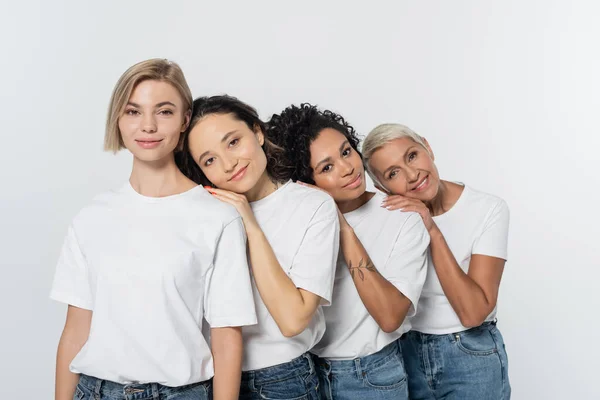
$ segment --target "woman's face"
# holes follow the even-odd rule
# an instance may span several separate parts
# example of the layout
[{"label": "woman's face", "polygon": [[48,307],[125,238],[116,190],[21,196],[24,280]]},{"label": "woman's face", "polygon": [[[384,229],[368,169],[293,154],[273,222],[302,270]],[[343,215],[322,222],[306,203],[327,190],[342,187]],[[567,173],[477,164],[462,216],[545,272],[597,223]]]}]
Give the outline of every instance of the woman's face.
[{"label": "woman's face", "polygon": [[161,160],[171,156],[179,141],[181,134],[186,128],[189,122],[190,112],[184,108],[184,103],[178,91],[170,83],[154,80],[147,80],[138,84],[134,89],[118,121],[118,125],[124,145],[132,153],[136,159],[149,162]]},{"label": "woman's face", "polygon": [[376,150],[372,155],[369,161],[369,167],[384,190],[392,194],[401,195],[426,202],[431,200],[437,195],[440,182],[438,170],[434,162],[433,153],[425,140],[426,148],[415,142],[409,136],[393,140]]},{"label": "woman's face", "polygon": [[264,142],[264,136],[261,131],[255,132],[244,122],[235,118],[233,114],[210,114],[202,119],[194,126],[189,135],[189,151],[196,162],[209,181],[219,188],[242,194],[247,192],[255,186],[265,171],[267,162],[262,146]]},{"label": "woman's face", "polygon": [[357,199],[366,191],[366,183],[364,177],[364,169],[361,157],[351,146],[347,138],[340,132],[330,127],[322,130],[310,146],[310,164],[313,170],[313,179],[316,185],[329,193],[336,202],[345,202]]}]

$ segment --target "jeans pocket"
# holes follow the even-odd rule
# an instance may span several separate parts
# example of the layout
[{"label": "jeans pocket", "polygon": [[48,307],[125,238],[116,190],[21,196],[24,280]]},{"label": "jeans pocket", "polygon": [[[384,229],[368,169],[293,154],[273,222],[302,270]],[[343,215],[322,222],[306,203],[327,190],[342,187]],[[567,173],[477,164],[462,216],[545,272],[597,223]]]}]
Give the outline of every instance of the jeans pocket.
[{"label": "jeans pocket", "polygon": [[260,385],[259,394],[262,399],[269,400],[308,400],[309,396],[304,377],[299,376],[293,376],[289,378]]},{"label": "jeans pocket", "polygon": [[454,336],[455,342],[457,347],[466,354],[478,356],[488,356],[498,352],[498,348],[490,330],[486,325],[481,327],[474,328],[463,332],[455,333]]},{"label": "jeans pocket", "polygon": [[390,356],[383,363],[373,367],[367,368],[369,369],[363,372],[364,382],[369,387],[380,390],[395,390],[407,384],[407,378],[403,363],[400,355],[395,353]]},{"label": "jeans pocket", "polygon": [[82,400],[84,399],[86,394],[85,393],[81,386],[78,384],[76,387],[76,389],[74,395],[73,400]]},{"label": "jeans pocket", "polygon": [[193,384],[171,389],[171,390],[166,397],[166,400],[209,400],[210,383],[199,383],[197,384]]}]

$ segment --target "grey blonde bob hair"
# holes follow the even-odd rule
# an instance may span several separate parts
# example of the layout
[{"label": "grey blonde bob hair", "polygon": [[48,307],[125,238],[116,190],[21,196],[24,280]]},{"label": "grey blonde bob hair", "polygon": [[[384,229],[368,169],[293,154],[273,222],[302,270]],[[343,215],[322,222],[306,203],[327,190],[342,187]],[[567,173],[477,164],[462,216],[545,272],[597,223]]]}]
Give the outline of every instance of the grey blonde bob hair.
[{"label": "grey blonde bob hair", "polygon": [[171,61],[164,59],[151,59],[137,63],[129,68],[119,79],[113,90],[108,111],[104,143],[104,150],[115,153],[124,148],[124,145],[118,124],[119,118],[131,95],[136,86],[143,81],[152,80],[161,81],[171,84],[179,93],[183,101],[185,111],[191,111],[193,100],[191,92],[183,73],[179,65]]},{"label": "grey blonde bob hair", "polygon": [[362,151],[364,162],[367,168],[367,171],[374,182],[379,183],[375,175],[371,170],[369,161],[375,151],[382,147],[393,140],[407,137],[416,143],[420,145],[427,151],[429,151],[422,137],[405,125],[394,123],[387,123],[376,126],[367,136],[362,145]]}]

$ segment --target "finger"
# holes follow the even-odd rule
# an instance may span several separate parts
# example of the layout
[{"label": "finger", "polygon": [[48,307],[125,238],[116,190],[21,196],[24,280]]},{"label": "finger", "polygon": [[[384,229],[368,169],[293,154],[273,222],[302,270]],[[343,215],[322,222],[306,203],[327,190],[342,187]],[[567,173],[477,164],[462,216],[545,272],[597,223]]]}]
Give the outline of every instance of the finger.
[{"label": "finger", "polygon": [[246,198],[245,197],[236,193],[227,190],[210,187],[205,187],[207,191],[208,191],[213,194],[217,194],[224,197],[228,198],[232,200],[242,201]]},{"label": "finger", "polygon": [[388,206],[402,207],[410,205],[415,205],[410,200],[406,199],[392,199],[394,200],[390,200],[382,202],[381,206],[385,208],[390,207]]},{"label": "finger", "polygon": [[419,214],[423,220],[424,220],[430,217],[429,212],[426,208],[424,209],[421,207],[408,206],[402,209],[403,212],[415,212]]}]

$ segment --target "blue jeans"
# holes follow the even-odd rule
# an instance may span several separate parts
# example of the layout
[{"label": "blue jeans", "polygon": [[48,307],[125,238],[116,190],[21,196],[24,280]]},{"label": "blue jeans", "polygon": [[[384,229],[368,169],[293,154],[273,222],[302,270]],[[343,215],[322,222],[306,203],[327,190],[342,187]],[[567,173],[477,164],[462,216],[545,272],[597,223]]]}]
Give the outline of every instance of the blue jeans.
[{"label": "blue jeans", "polygon": [[178,387],[168,387],[156,383],[138,384],[130,384],[124,385],[109,381],[99,379],[82,374],[76,389],[74,400],[167,400],[205,400],[212,399],[212,390],[211,381],[207,381]]},{"label": "blue jeans", "polygon": [[410,397],[414,400],[432,400],[436,399],[453,400],[510,400],[511,390],[508,375],[508,362],[503,339],[494,322],[487,322],[480,326],[461,332],[440,335],[428,334],[412,331],[404,335],[400,340],[403,351],[408,378]]},{"label": "blue jeans", "polygon": [[318,365],[318,372],[320,385],[321,397],[328,400],[408,400],[407,378],[404,367],[401,349],[396,340],[378,352],[364,357],[351,360],[330,360],[314,356]]},{"label": "blue jeans", "polygon": [[318,380],[313,361],[309,352],[286,363],[251,371],[242,372],[242,376],[239,400],[245,400],[275,399],[278,400],[319,400],[318,389]]}]

